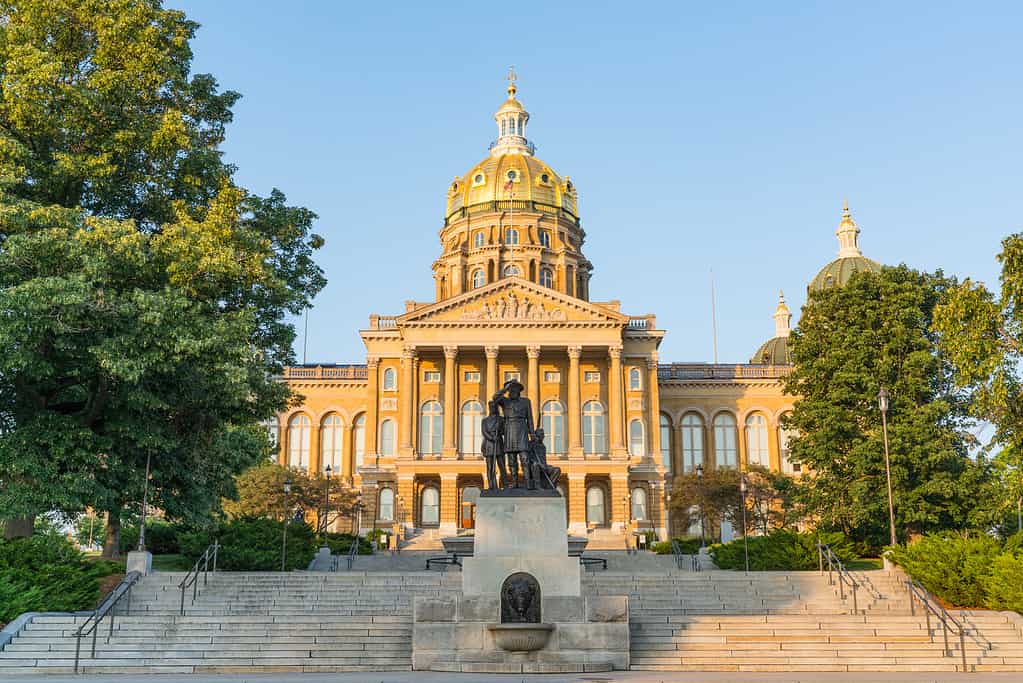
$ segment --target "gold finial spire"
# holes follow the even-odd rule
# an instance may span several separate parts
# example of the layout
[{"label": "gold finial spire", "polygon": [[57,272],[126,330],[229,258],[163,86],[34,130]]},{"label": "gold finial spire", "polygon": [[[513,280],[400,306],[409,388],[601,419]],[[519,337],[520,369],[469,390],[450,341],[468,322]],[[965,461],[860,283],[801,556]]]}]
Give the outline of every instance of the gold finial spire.
[{"label": "gold finial spire", "polygon": [[775,332],[775,337],[788,337],[790,332],[791,318],[791,313],[785,302],[783,291],[779,290],[779,303],[773,316],[774,318],[776,327]]},{"label": "gold finial spire", "polygon": [[843,217],[851,217],[847,198],[843,198]]},{"label": "gold finial spire", "polygon": [[509,69],[506,77],[509,83],[507,90],[510,97],[514,97],[517,91],[516,85],[517,77],[515,70],[514,65],[510,65]]},{"label": "gold finial spire", "polygon": [[855,257],[862,256],[862,253],[858,246],[858,237],[860,230],[851,215],[849,208],[847,199],[844,199],[842,217],[839,225],[836,231],[840,247],[838,254],[840,258]]}]

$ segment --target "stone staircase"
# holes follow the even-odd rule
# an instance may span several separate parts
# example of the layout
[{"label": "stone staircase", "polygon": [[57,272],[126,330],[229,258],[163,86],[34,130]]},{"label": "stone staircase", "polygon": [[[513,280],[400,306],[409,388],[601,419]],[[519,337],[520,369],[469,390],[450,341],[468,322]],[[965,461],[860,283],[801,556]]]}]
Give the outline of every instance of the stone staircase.
[{"label": "stone staircase", "polygon": [[[858,611],[853,613],[851,595],[841,601],[836,586],[816,572],[758,572],[747,575],[740,572],[709,571],[697,573],[671,572],[665,575],[610,573],[588,575],[584,580],[585,590],[610,595],[630,596],[631,669],[655,671],[959,671],[963,667],[958,638],[950,638],[948,654],[944,649],[941,628],[933,618],[930,632],[923,612],[910,615],[910,603],[899,574],[876,571],[855,574],[862,586],[858,593]],[[952,615],[966,626],[967,669],[973,671],[1023,671],[1023,620],[1016,614],[979,611],[956,611]]]},{"label": "stone staircase", "polygon": [[[181,573],[158,573],[143,579],[134,590],[130,613],[116,616],[112,637],[107,638],[108,621],[101,623],[95,658],[88,657],[91,642],[83,638],[81,670],[88,673],[194,673],[393,671],[411,670],[412,595],[442,595],[461,590],[458,573],[349,573],[333,574],[221,573],[213,575],[194,605],[186,598],[186,616],[179,615]],[[15,673],[68,673],[72,671],[75,645],[73,633],[85,617],[45,616],[37,618],[0,653],[0,678]]]}]

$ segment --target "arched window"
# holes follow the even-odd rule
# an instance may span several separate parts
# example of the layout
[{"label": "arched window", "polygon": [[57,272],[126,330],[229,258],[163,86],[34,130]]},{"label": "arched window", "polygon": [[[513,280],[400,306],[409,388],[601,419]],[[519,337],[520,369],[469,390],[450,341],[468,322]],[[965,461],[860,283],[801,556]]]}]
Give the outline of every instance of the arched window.
[{"label": "arched window", "polygon": [[485,244],[485,235],[483,231],[477,231],[473,237],[473,242],[474,248],[482,248]]},{"label": "arched window", "polygon": [[393,456],[395,453],[395,422],[390,419],[386,419],[381,422],[380,429],[380,454],[383,456]]},{"label": "arched window", "polygon": [[394,391],[396,388],[396,372],[393,367],[389,367],[384,370],[383,377],[383,389],[386,391]]},{"label": "arched window", "polygon": [[662,413],[659,417],[659,426],[660,444],[662,464],[668,472],[672,472],[672,431],[670,418]]},{"label": "arched window", "polygon": [[606,441],[605,416],[603,406],[598,401],[590,401],[583,405],[582,425],[584,454],[605,454],[607,450]]},{"label": "arched window", "polygon": [[645,440],[644,429],[642,421],[637,419],[632,419],[629,424],[629,453],[633,456],[641,456],[645,454]]},{"label": "arched window", "polygon": [[504,266],[503,275],[506,277],[521,276],[521,271],[519,267],[511,264]]},{"label": "arched window", "polygon": [[364,462],[365,448],[365,428],[366,420],[365,415],[360,415],[355,421],[353,425],[353,437],[354,467],[357,469],[363,466]]},{"label": "arched window", "polygon": [[311,421],[309,417],[303,414],[299,414],[292,417],[289,421],[289,451],[288,466],[307,469],[309,465]]},{"label": "arched window", "polygon": [[553,273],[550,269],[544,268],[541,269],[539,285],[546,287],[551,288],[554,286],[554,278]]},{"label": "arched window", "polygon": [[545,435],[544,442],[549,454],[561,455],[565,453],[565,443],[564,410],[562,404],[558,401],[548,401],[543,404],[541,422]]},{"label": "arched window", "polygon": [[482,446],[481,425],[483,414],[481,402],[474,400],[470,400],[463,404],[461,418],[461,455],[480,455]]},{"label": "arched window", "polygon": [[341,469],[343,445],[343,420],[338,414],[330,414],[323,419],[321,430],[321,461],[323,469],[329,464],[333,473],[339,474]]},{"label": "arched window", "polygon": [[428,486],[421,491],[421,524],[424,526],[435,526],[439,525],[439,492],[435,486]]},{"label": "arched window", "polygon": [[439,401],[428,401],[421,407],[419,438],[419,450],[421,454],[436,455],[441,454],[443,427],[443,409]]},{"label": "arched window", "polygon": [[737,464],[736,422],[734,417],[728,413],[721,413],[714,418],[713,426],[714,430],[714,446],[716,463],[717,467],[726,467],[735,468]]},{"label": "arched window", "polygon": [[745,423],[747,453],[748,465],[769,466],[768,436],[767,422],[763,415],[755,413],[748,416]]},{"label": "arched window", "polygon": [[[266,431],[268,441],[270,457],[271,460],[276,460],[280,444],[280,425],[277,418],[270,418],[262,423]],[[3,434],[5,430],[5,422],[0,416],[0,434]]]},{"label": "arched window", "polygon": [[513,228],[507,228],[505,235],[505,244],[510,245],[519,245],[519,234],[517,229]]},{"label": "arched window", "polygon": [[586,516],[588,524],[593,524],[597,526],[605,526],[607,522],[606,517],[605,492],[601,486],[593,485],[587,489],[586,496]]},{"label": "arched window", "polygon": [[483,269],[478,269],[473,272],[471,277],[472,285],[473,289],[482,287],[486,282],[486,277]]},{"label": "arched window", "polygon": [[378,520],[385,521],[394,521],[394,491],[390,488],[381,488],[379,496]]},{"label": "arched window", "polygon": [[782,471],[787,474],[799,474],[803,471],[800,463],[792,463],[790,459],[790,440],[796,436],[796,431],[778,427],[779,448]]},{"label": "arched window", "polygon": [[[546,230],[539,230],[539,242],[541,247],[547,248],[551,248],[551,235],[550,231]],[[545,183],[547,182],[546,173],[542,178]]]},{"label": "arched window", "polygon": [[640,368],[634,367],[629,370],[629,391],[639,391],[642,387],[642,374]]},{"label": "arched window", "polygon": [[637,487],[632,490],[631,501],[631,515],[633,520],[647,520],[647,492],[645,488]]},{"label": "arched window", "polygon": [[684,416],[681,423],[682,441],[683,473],[693,472],[698,465],[702,465],[704,457],[703,432],[704,426],[702,418],[698,415],[690,413]]}]

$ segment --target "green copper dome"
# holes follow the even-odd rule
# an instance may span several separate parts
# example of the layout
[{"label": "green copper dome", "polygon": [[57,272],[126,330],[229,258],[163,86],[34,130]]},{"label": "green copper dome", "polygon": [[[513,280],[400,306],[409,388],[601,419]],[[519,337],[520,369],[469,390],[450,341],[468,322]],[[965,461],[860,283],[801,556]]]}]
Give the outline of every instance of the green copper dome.
[{"label": "green copper dome", "polygon": [[876,262],[863,256],[851,256],[837,259],[822,268],[809,284],[808,291],[815,292],[837,286],[845,286],[854,273],[867,271],[876,273],[881,271],[881,266]]},{"label": "green copper dome", "polygon": [[793,363],[792,357],[789,348],[787,337],[774,337],[761,345],[750,360],[750,364],[763,365],[789,365]]}]

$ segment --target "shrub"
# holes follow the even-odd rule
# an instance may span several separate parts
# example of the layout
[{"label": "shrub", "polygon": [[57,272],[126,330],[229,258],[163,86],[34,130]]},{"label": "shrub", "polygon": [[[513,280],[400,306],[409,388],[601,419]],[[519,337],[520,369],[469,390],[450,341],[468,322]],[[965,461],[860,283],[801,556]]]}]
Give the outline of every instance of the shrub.
[{"label": "shrub", "polygon": [[1001,550],[996,540],[983,534],[968,536],[952,534],[930,534],[907,546],[899,546],[892,549],[891,558],[928,590],[950,604],[960,607],[979,607],[984,605],[984,588],[981,582],[981,577],[989,571],[993,561]]},{"label": "shrub", "polygon": [[[688,555],[697,554],[700,548],[701,542],[699,538],[683,537],[677,537],[672,540],[679,544],[682,553]],[[657,554],[672,554],[671,541],[664,541],[651,544],[650,549]]]},{"label": "shrub", "polygon": [[94,607],[99,597],[99,578],[122,570],[121,565],[109,562],[87,562],[82,554],[62,535],[51,532],[35,534],[31,537],[0,541],[0,623],[6,623],[25,611],[76,611]]},{"label": "shrub", "polygon": [[[146,549],[153,554],[178,554],[180,550],[177,535],[184,530],[180,525],[157,519],[147,520],[145,536]],[[120,547],[122,553],[137,549],[139,537],[139,526],[133,525],[122,527],[120,538]]]},{"label": "shrub", "polygon": [[1023,560],[1018,556],[1008,553],[1003,553],[994,558],[988,573],[981,576],[980,581],[985,597],[984,605],[990,609],[1003,610],[1012,610],[1023,614]]},{"label": "shrub", "polygon": [[[749,536],[748,541],[750,571],[782,570],[786,571],[815,569],[819,568],[818,540],[830,546],[835,555],[844,563],[857,559],[853,546],[841,533],[798,533],[790,531],[778,530],[766,536]],[[745,569],[745,545],[743,539],[739,538],[728,543],[712,545],[709,551],[719,569]]]},{"label": "shrub", "polygon": [[[347,554],[350,550],[352,544],[356,537],[351,534],[339,533],[329,533],[320,537],[319,542],[321,546],[325,545],[330,548],[332,554]],[[359,549],[357,554],[364,555],[372,554],[372,546],[367,538],[358,537]]]},{"label": "shrub", "polygon": [[[242,517],[224,523],[214,531],[181,532],[178,537],[181,553],[193,561],[198,559],[215,537],[219,539],[218,569],[233,571],[279,571],[281,567],[281,551],[283,531],[282,521],[259,517]],[[292,522],[288,525],[287,543],[286,570],[306,569],[315,554],[316,543],[312,529],[305,523]]]}]

